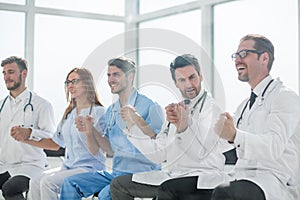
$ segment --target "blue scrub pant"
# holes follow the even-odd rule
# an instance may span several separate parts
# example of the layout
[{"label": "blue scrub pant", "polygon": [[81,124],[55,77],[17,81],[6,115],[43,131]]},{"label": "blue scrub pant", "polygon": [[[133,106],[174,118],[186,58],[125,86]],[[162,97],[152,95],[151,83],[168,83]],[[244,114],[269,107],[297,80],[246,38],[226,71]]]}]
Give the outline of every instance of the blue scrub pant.
[{"label": "blue scrub pant", "polygon": [[90,172],[78,174],[65,178],[62,185],[60,197],[60,200],[71,200],[69,199],[76,200],[80,200],[84,197],[88,197],[96,193],[100,192],[98,195],[98,199],[101,200],[111,200],[110,191],[110,181],[117,176],[105,171],[99,171],[97,172]]}]

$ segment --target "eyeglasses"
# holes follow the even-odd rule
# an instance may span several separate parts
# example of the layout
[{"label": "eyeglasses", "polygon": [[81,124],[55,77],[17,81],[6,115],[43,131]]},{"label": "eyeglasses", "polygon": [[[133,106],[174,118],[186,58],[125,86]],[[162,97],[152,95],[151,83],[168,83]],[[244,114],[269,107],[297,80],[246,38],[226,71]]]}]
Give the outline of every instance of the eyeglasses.
[{"label": "eyeglasses", "polygon": [[74,85],[79,84],[77,83],[81,80],[79,79],[74,79],[72,80],[67,80],[63,83],[65,83],[65,86],[69,86],[71,82],[73,86]]},{"label": "eyeglasses", "polygon": [[262,51],[254,50],[253,50],[246,49],[242,50],[238,52],[232,54],[231,57],[234,62],[239,56],[241,60],[242,59],[246,57],[247,55],[247,53],[252,52],[250,53],[255,53],[259,55],[265,52],[266,51]]}]

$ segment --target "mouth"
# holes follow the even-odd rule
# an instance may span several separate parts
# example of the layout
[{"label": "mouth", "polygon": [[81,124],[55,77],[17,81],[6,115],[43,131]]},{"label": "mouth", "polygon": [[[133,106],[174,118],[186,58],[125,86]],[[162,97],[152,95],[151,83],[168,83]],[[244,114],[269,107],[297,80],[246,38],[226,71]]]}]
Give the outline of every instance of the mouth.
[{"label": "mouth", "polygon": [[109,84],[112,90],[113,89],[117,87],[117,84],[113,83],[111,84]]},{"label": "mouth", "polygon": [[14,81],[10,80],[5,81],[6,84],[12,83]]},{"label": "mouth", "polygon": [[241,72],[245,70],[246,69],[245,65],[236,65],[236,68],[238,72]]},{"label": "mouth", "polygon": [[192,95],[195,94],[196,90],[192,88],[193,89],[188,89],[186,90],[186,94]]}]

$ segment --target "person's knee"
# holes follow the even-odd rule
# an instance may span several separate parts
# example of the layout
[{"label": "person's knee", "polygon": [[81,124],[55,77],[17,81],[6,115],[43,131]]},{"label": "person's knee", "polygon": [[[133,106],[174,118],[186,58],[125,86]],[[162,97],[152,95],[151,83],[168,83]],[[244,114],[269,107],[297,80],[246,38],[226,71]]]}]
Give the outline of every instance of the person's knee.
[{"label": "person's knee", "polygon": [[2,188],[2,192],[4,197],[12,197],[16,195],[22,194],[23,192],[27,192],[29,189],[29,181],[30,179],[28,177],[19,175],[20,176],[16,176],[12,177],[7,181],[3,184]]},{"label": "person's knee", "polygon": [[212,200],[231,200],[228,194],[229,187],[229,183],[227,184],[222,184],[215,188],[212,193]]},{"label": "person's knee", "polygon": [[111,181],[110,185],[110,189],[112,192],[116,190],[118,190],[118,189],[120,186],[118,179],[118,177],[117,177]]},{"label": "person's knee", "polygon": [[53,184],[53,182],[52,177],[48,176],[44,176],[40,181],[39,186],[41,190],[43,190],[47,188],[52,188]]}]

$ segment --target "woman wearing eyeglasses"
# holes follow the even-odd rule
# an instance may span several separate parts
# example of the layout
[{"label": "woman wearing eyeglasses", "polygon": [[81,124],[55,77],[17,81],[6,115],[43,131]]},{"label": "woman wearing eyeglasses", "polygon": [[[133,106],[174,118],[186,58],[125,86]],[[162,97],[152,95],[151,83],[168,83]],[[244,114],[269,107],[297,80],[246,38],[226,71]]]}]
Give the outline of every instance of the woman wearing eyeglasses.
[{"label": "woman wearing eyeglasses", "polygon": [[78,131],[76,126],[80,126],[80,122],[75,122],[79,116],[91,116],[95,119],[99,119],[100,121],[95,121],[96,128],[99,132],[103,132],[105,117],[104,118],[105,109],[99,101],[93,78],[91,72],[85,68],[74,68],[67,75],[65,83],[66,97],[69,104],[64,113],[61,121],[53,137],[51,138],[46,138],[39,141],[25,140],[26,143],[46,149],[53,150],[57,150],[61,147],[66,148],[65,159],[63,162],[61,167],[46,171],[43,175],[38,178],[31,181],[28,195],[28,199],[36,200],[41,199],[47,199],[52,200],[59,199],[58,197],[63,179],[66,177],[76,174],[85,172],[105,169],[105,158],[102,151],[90,153],[87,140],[85,134]]}]

